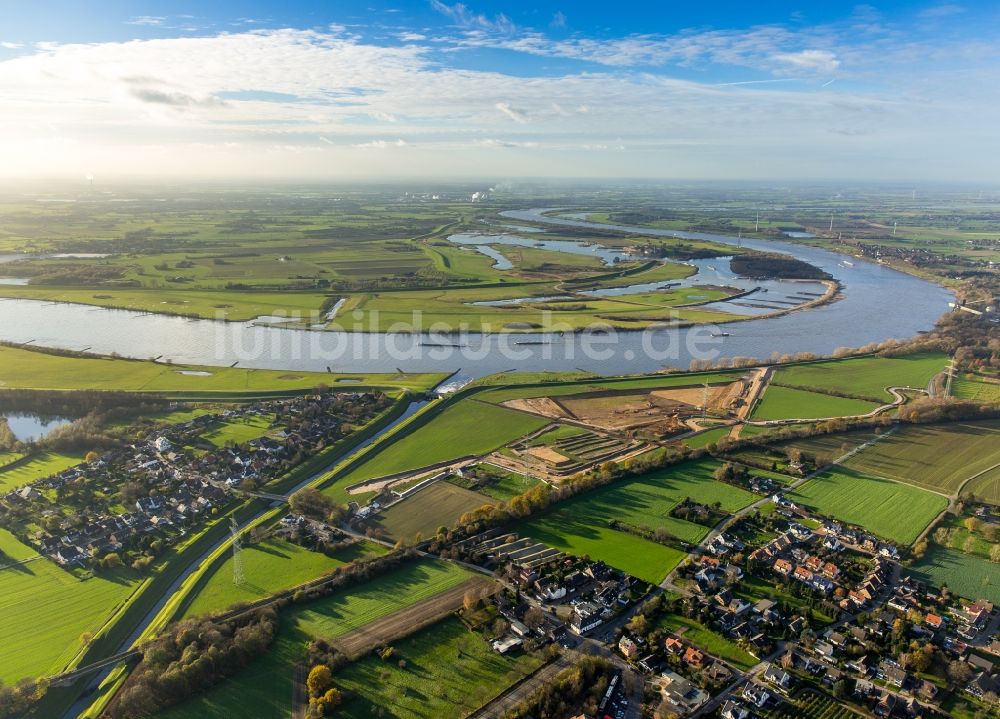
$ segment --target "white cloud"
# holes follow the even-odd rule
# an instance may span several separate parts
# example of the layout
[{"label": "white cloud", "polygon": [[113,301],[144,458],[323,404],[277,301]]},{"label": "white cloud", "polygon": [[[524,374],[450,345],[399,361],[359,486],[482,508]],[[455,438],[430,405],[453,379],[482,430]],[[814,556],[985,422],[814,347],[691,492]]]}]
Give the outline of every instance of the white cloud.
[{"label": "white cloud", "polygon": [[9,49],[18,49],[24,46],[19,43],[8,41],[0,41],[0,48]]},{"label": "white cloud", "polygon": [[129,25],[146,26],[158,26],[162,25],[166,22],[167,18],[162,16],[153,16],[146,15],[142,16],[135,16],[124,22]]},{"label": "white cloud", "polygon": [[777,61],[807,71],[823,73],[831,73],[839,69],[840,63],[835,54],[829,51],[812,49],[793,53],[780,53],[774,56]]},{"label": "white cloud", "polygon": [[526,123],[528,120],[527,116],[522,112],[511,107],[509,103],[505,102],[497,102],[495,106],[502,114],[517,123],[522,124]]},{"label": "white cloud", "polygon": [[494,138],[489,138],[477,141],[473,144],[480,147],[495,148],[535,148],[539,147],[539,143],[534,141],[522,141],[502,140]]},{"label": "white cloud", "polygon": [[451,19],[455,25],[465,28],[471,28],[508,34],[512,33],[517,29],[515,24],[505,15],[501,13],[490,19],[486,15],[473,12],[463,3],[459,2],[453,5],[449,5],[439,0],[431,0],[431,6],[437,11]]},{"label": "white cloud", "polygon": [[406,147],[407,143],[401,139],[397,139],[396,141],[374,140],[367,142],[353,144],[353,147],[363,149],[383,149],[395,147],[398,148]]},{"label": "white cloud", "polygon": [[[2,175],[67,173],[266,174],[329,176],[333,173],[575,175],[775,176],[821,168],[821,174],[886,176],[879,168],[892,161],[913,178],[951,166],[956,177],[992,176],[988,160],[1000,152],[990,121],[1000,104],[993,62],[997,49],[985,41],[934,48],[895,46],[894,53],[815,42],[807,46],[772,38],[750,31],[743,40],[724,33],[710,42],[704,34],[669,51],[697,67],[723,61],[760,63],[767,71],[799,75],[810,82],[722,86],[610,65],[599,71],[529,76],[446,66],[432,43],[381,47],[342,32],[282,29],[110,43],[48,45],[0,63],[0,150]],[[915,57],[970,69],[913,72]],[[638,39],[637,49],[596,47],[602,52],[638,58],[649,49]],[[835,88],[815,91],[833,68],[839,79]],[[878,83],[861,90],[861,72],[877,73]],[[920,165],[905,165],[920,146]],[[496,148],[530,148],[531,152],[501,152]]]}]

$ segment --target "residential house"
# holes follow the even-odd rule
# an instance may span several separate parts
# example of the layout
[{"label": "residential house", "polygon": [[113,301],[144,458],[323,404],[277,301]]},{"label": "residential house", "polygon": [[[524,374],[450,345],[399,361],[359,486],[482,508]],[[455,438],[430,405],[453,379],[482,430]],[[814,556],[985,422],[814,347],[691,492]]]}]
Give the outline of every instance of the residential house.
[{"label": "residential house", "polygon": [[693,646],[689,646],[685,651],[682,660],[683,658],[684,663],[695,668],[702,668],[705,663],[705,654]]},{"label": "residential house", "polygon": [[674,707],[680,714],[688,714],[695,711],[706,703],[710,699],[710,695],[699,688],[689,680],[682,676],[669,670],[665,670],[662,674],[653,681],[660,689],[665,701]]},{"label": "residential house", "polygon": [[622,636],[619,642],[618,647],[621,652],[626,658],[632,660],[639,656],[640,649],[636,642],[627,636]]},{"label": "residential house", "polygon": [[763,680],[772,684],[786,691],[792,685],[792,677],[778,665],[770,663],[763,673]]}]

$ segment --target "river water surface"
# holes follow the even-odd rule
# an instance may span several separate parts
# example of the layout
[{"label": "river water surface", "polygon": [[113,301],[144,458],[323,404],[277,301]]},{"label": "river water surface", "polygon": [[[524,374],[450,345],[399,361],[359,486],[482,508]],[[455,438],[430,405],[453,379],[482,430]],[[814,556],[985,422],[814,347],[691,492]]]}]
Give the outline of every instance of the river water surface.
[{"label": "river water surface", "polygon": [[[0,340],[102,353],[207,365],[344,372],[456,372],[462,377],[477,377],[513,369],[529,371],[582,369],[603,374],[649,372],[665,367],[687,368],[692,359],[713,359],[745,356],[764,359],[775,353],[813,352],[823,355],[843,346],[854,347],[891,338],[906,339],[931,328],[953,297],[948,291],[932,283],[871,262],[853,258],[850,267],[842,264],[843,256],[821,249],[782,241],[743,240],[743,247],[791,254],[832,274],[843,286],[843,298],[823,306],[768,319],[751,319],[718,327],[666,328],[641,332],[617,332],[613,336],[556,332],[539,334],[467,334],[457,337],[430,338],[420,334],[300,330],[184,318],[36,300],[0,299]],[[704,239],[737,246],[737,238],[697,233],[672,232],[619,225],[599,226],[642,235]],[[548,217],[539,209],[502,213],[515,221],[585,227],[593,225],[583,220]],[[709,261],[727,284],[732,284],[727,260]]]}]

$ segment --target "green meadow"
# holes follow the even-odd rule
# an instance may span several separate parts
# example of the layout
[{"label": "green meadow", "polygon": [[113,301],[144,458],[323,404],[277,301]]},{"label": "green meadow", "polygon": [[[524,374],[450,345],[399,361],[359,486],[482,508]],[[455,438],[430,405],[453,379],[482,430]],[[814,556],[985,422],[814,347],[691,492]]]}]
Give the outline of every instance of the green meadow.
[{"label": "green meadow", "polygon": [[322,490],[337,501],[346,502],[349,498],[345,487],[365,480],[417,469],[464,456],[485,454],[546,425],[546,419],[470,399],[466,399],[448,407],[412,431],[397,437],[371,455],[366,460]]},{"label": "green meadow", "polygon": [[709,531],[708,527],[672,517],[669,512],[686,497],[709,505],[719,502],[722,510],[731,512],[753,503],[758,497],[748,492],[714,480],[712,474],[718,463],[712,460],[703,460],[655,471],[637,478],[621,480],[561,502],[543,515],[516,525],[516,531],[569,553],[600,559],[641,579],[657,584],[684,557],[684,553],[672,547],[659,544],[627,532],[611,529],[608,523],[613,520],[651,529],[665,528],[674,538],[691,543],[699,542]]},{"label": "green meadow", "polygon": [[682,636],[685,641],[693,644],[713,655],[744,670],[748,669],[758,663],[758,659],[732,641],[715,631],[704,626],[696,620],[679,615],[668,614],[660,617],[655,621],[654,626]]},{"label": "green meadow", "polygon": [[285,716],[290,713],[295,665],[303,660],[305,644],[316,638],[330,640],[463,583],[473,575],[451,563],[417,560],[365,583],[303,605],[295,605],[281,615],[281,628],[275,644],[264,654],[236,675],[204,694],[196,696],[157,715],[169,719],[230,719],[237,716]]},{"label": "green meadow", "polygon": [[58,673],[82,647],[81,637],[87,633],[96,633],[137,587],[137,580],[128,570],[82,579],[45,558],[19,564],[14,563],[37,555],[34,551],[19,542],[8,531],[0,529],[0,568],[0,600],[0,644],[4,661],[0,662],[0,680],[10,685],[24,678],[31,678]]},{"label": "green meadow", "polygon": [[962,399],[970,399],[982,402],[1000,402],[1000,381],[990,379],[976,375],[965,375],[954,378],[952,385],[952,395]]},{"label": "green meadow", "polygon": [[[0,345],[0,388],[52,390],[116,390],[138,392],[199,393],[231,393],[308,390],[322,384],[336,386],[345,376],[328,373],[179,365],[106,357],[71,357]],[[421,390],[431,388],[445,378],[443,374],[410,374],[400,375],[378,374],[352,374],[347,377],[362,385]]]},{"label": "green meadow", "polygon": [[870,357],[844,359],[802,364],[778,368],[773,381],[783,385],[812,389],[836,391],[864,397],[879,401],[890,402],[892,398],[885,388],[892,386],[904,386],[923,389],[935,375],[943,370],[948,359],[946,355],[939,353],[925,353],[892,358]]},{"label": "green meadow", "polygon": [[910,545],[923,530],[949,503],[946,498],[912,486],[869,475],[844,467],[838,467],[818,476],[787,495],[790,500],[821,513],[864,528],[880,536],[902,545]]},{"label": "green meadow", "polygon": [[876,404],[862,400],[841,397],[771,384],[765,390],[763,396],[752,413],[752,420],[807,419],[816,419],[867,414],[876,408]]},{"label": "green meadow", "polygon": [[11,464],[0,466],[0,493],[31,483],[60,472],[83,462],[83,457],[54,451],[40,451],[32,454],[26,459],[16,464]]},{"label": "green meadow", "polygon": [[954,592],[970,600],[985,599],[994,603],[1000,603],[1000,566],[986,558],[931,544],[923,558],[915,561],[910,569],[920,579],[938,587],[946,586]]},{"label": "green meadow", "polygon": [[277,592],[291,588],[327,573],[349,562],[383,554],[387,551],[378,544],[364,542],[339,550],[331,557],[284,540],[272,538],[256,544],[247,544],[241,552],[245,582],[240,585],[233,584],[233,558],[230,554],[207,578],[197,590],[191,603],[185,611],[185,616],[196,616],[222,610],[236,603],[257,601]]},{"label": "green meadow", "polygon": [[448,618],[395,644],[392,661],[384,662],[371,655],[335,673],[334,682],[348,698],[337,711],[337,716],[353,719],[365,719],[378,715],[380,709],[391,708],[392,716],[402,719],[461,719],[490,701],[510,686],[539,667],[542,662],[540,657],[520,653],[503,656],[494,651],[481,635],[471,632],[457,618]]}]

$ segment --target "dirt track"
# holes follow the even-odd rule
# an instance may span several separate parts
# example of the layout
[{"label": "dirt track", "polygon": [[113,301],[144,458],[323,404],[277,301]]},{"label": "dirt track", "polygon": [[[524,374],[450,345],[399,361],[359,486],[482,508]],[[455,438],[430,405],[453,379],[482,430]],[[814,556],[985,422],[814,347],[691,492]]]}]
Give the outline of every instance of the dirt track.
[{"label": "dirt track", "polygon": [[461,607],[466,592],[470,589],[486,589],[493,592],[496,588],[495,583],[484,577],[473,577],[467,581],[442,593],[415,604],[339,637],[330,643],[353,659],[360,657],[377,647],[395,641],[435,622]]}]

